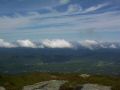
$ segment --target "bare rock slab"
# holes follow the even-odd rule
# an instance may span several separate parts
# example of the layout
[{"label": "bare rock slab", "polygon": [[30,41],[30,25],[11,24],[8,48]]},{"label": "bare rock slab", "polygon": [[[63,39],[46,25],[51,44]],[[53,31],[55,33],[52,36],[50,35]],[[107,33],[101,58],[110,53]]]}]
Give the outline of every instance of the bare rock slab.
[{"label": "bare rock slab", "polygon": [[24,86],[23,89],[24,90],[59,90],[60,86],[64,84],[66,81],[52,80],[48,81],[46,81],[38,83],[37,83],[33,85]]},{"label": "bare rock slab", "polygon": [[95,84],[84,84],[82,89],[80,90],[111,90],[111,87],[110,86],[106,86]]},{"label": "bare rock slab", "polygon": [[7,90],[3,87],[0,87],[0,90]]}]

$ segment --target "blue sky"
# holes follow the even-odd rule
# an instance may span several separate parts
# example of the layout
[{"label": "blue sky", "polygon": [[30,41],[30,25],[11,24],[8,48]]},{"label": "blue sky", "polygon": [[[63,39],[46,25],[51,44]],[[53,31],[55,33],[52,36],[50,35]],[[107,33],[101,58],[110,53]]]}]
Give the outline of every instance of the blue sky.
[{"label": "blue sky", "polygon": [[119,41],[120,35],[120,0],[0,0],[0,38],[5,40],[12,41],[23,39],[29,39],[35,41],[37,41],[45,39],[63,39],[71,41],[76,41],[89,39],[101,41]]}]

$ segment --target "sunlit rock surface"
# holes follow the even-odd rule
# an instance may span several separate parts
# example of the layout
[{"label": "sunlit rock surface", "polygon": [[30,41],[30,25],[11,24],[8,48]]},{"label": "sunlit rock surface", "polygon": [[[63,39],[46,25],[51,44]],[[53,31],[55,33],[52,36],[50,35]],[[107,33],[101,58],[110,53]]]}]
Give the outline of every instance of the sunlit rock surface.
[{"label": "sunlit rock surface", "polygon": [[7,90],[3,87],[0,87],[0,90]]},{"label": "sunlit rock surface", "polygon": [[[49,81],[45,81],[38,83],[37,83],[33,85],[24,86],[23,89],[24,90],[59,90],[60,89],[60,85],[61,86],[67,81],[55,80],[51,80]],[[110,86],[106,86],[95,84],[86,84],[78,86],[73,90],[111,90],[111,87]],[[4,90],[5,89],[0,89],[0,90]]]},{"label": "sunlit rock surface", "polygon": [[52,80],[48,81],[46,81],[38,83],[37,83],[33,85],[24,86],[23,89],[24,90],[59,90],[60,86],[66,82],[66,81]]},{"label": "sunlit rock surface", "polygon": [[111,87],[109,86],[104,86],[96,84],[84,84],[82,89],[79,90],[111,90]]},{"label": "sunlit rock surface", "polygon": [[81,74],[80,77],[87,78],[91,76],[88,74]]}]

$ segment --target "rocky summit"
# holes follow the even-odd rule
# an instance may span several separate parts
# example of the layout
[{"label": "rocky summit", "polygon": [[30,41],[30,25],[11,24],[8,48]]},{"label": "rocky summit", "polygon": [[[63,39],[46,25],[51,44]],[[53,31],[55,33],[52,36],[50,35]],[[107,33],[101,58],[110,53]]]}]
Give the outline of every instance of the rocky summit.
[{"label": "rocky summit", "polygon": [[[24,86],[23,89],[24,90],[59,90],[61,85],[63,85],[66,81],[55,80],[51,80],[49,81],[45,81],[38,83],[37,83],[33,85]],[[85,85],[80,86],[82,85],[76,87],[75,90],[111,90],[111,87],[110,86],[106,86],[95,84],[83,84]]]},{"label": "rocky summit", "polygon": [[52,80],[48,81],[46,81],[38,83],[37,83],[33,85],[24,86],[23,89],[24,90],[59,90],[60,86],[66,82],[66,81]]}]

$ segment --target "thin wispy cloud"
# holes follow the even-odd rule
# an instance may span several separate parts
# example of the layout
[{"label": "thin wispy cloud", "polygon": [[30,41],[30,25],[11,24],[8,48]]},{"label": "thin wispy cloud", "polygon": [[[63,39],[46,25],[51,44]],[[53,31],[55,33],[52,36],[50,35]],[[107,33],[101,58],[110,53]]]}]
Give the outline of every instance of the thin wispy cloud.
[{"label": "thin wispy cloud", "polygon": [[47,14],[46,15],[42,15],[39,13],[28,14],[27,16],[17,15],[15,17],[5,16],[0,17],[0,29],[13,30],[23,28],[28,29],[26,28],[31,29],[32,26],[32,29],[37,28],[41,29],[42,31],[42,28],[47,29],[54,27],[52,28],[57,30],[59,29],[57,27],[59,26],[62,31],[62,29],[65,30],[63,29],[69,30],[67,29],[72,30],[80,30],[80,31],[82,30],[94,28],[97,30],[100,30],[101,28],[101,31],[106,29],[106,30],[110,31],[110,29],[113,30],[119,28],[120,28],[120,21],[119,19],[120,17],[118,13],[120,12],[118,11],[116,12],[108,12],[101,14],[82,15],[72,16],[69,15],[71,14],[62,14],[64,13],[60,14],[51,14],[51,16]]},{"label": "thin wispy cloud", "polygon": [[81,5],[77,4],[70,4],[68,7],[68,8],[67,12],[70,13],[75,13],[75,12],[79,14],[83,14],[90,13],[94,12],[102,8],[106,7],[110,5],[110,3],[104,3],[102,4],[95,5],[85,8],[84,9]]},{"label": "thin wispy cloud", "polygon": [[[81,39],[81,32],[85,32],[84,33],[93,31],[94,32],[113,32],[118,31],[120,34],[120,13],[119,9],[120,7],[116,4],[120,2],[118,1],[117,3],[112,0],[108,1],[109,0],[102,1],[96,0],[94,3],[90,1],[86,0],[81,1],[77,0],[49,0],[41,1],[43,0],[37,1],[39,0],[35,1],[21,0],[23,1],[16,0],[12,0],[11,3],[5,0],[5,1],[0,2],[0,6],[3,8],[0,8],[0,38],[12,39],[12,41],[19,39],[31,38],[36,39],[38,40],[39,38],[43,39],[44,38],[50,38],[54,39],[55,38],[72,39],[71,36],[75,37],[76,40]],[[92,38],[89,34],[83,35],[84,39],[88,37]],[[118,38],[118,34],[116,33],[113,34],[117,34],[117,35],[112,38]],[[108,35],[106,34],[105,38],[108,39]],[[95,36],[94,38],[98,37],[97,35],[93,35]],[[111,35],[109,35],[111,38],[112,39]],[[103,36],[102,33],[101,36]]]},{"label": "thin wispy cloud", "polygon": [[93,12],[97,10],[105,7],[111,4],[107,3],[102,3],[104,4],[100,4],[93,6],[92,6],[84,10],[82,13],[86,13]]}]

